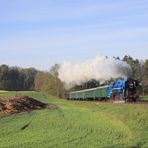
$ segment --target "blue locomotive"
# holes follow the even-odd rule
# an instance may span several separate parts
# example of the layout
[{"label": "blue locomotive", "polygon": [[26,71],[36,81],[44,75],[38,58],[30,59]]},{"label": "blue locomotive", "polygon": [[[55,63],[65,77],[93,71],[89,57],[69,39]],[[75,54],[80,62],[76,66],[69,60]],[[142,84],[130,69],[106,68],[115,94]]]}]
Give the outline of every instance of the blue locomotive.
[{"label": "blue locomotive", "polygon": [[109,84],[110,90],[110,98],[116,101],[121,100],[125,101],[130,102],[130,101],[135,102],[137,101],[137,98],[139,98],[138,93],[138,85],[139,87],[138,81],[130,78],[129,79],[125,78],[124,80],[120,79],[114,82],[111,82],[110,86]]},{"label": "blue locomotive", "polygon": [[[93,84],[93,88],[90,88],[78,91],[70,92],[68,95],[68,99],[72,100],[111,100],[119,102],[119,101],[128,102],[133,101],[131,102],[136,102],[138,97],[138,81],[130,78],[128,78],[123,79],[119,79],[110,83],[109,85],[101,86],[94,87],[95,85],[94,86]],[[92,84],[91,85],[92,87]]]}]

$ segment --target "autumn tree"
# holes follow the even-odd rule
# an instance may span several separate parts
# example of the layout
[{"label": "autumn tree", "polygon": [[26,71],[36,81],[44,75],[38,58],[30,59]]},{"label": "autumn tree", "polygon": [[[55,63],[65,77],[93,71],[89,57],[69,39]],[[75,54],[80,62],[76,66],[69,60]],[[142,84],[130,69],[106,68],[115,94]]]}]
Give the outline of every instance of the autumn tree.
[{"label": "autumn tree", "polygon": [[55,64],[55,65],[51,67],[49,74],[48,80],[48,84],[47,84],[49,88],[48,92],[53,95],[60,97],[63,97],[65,92],[64,83],[60,80],[58,76],[59,76],[58,69],[59,71],[60,66],[59,64]]},{"label": "autumn tree", "polygon": [[55,65],[51,67],[50,71],[45,73],[46,72],[38,72],[35,78],[35,90],[40,91],[42,91],[51,95],[59,97],[63,97],[65,93],[64,83],[60,80],[58,76],[59,76],[58,69],[59,71],[60,65],[56,64]]},{"label": "autumn tree", "polygon": [[34,81],[35,89],[37,91],[45,91],[46,89],[45,88],[46,86],[45,85],[49,74],[44,72],[41,72],[41,71],[37,73]]}]

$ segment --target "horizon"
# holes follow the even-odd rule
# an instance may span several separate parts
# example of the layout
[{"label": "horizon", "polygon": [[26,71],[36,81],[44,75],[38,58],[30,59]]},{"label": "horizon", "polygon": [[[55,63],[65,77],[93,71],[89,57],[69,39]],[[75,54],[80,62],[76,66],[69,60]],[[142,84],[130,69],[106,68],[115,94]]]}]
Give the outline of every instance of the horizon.
[{"label": "horizon", "polygon": [[[3,63],[0,64],[0,66],[5,65],[9,67],[13,67],[11,68],[15,67],[23,69],[26,69],[33,68],[39,71],[41,71],[48,72],[52,66],[55,66],[55,64],[58,64],[62,66],[65,62],[69,62],[68,63],[70,62],[72,64],[80,64],[91,60],[95,60],[97,57],[101,57],[104,58],[102,57],[106,58],[107,57],[107,59],[112,60],[119,60],[115,58],[119,58],[120,61],[122,61],[124,57],[125,56],[130,56],[130,57],[134,59],[132,60],[140,60],[138,61],[143,63],[145,60],[148,60],[148,59],[144,59],[133,58],[133,57],[129,55],[125,55],[122,57],[117,56],[115,57],[116,56],[112,57],[105,56],[103,55],[96,55],[96,56],[92,58],[88,58],[80,61],[70,61],[66,60],[61,63],[53,63],[53,65],[49,65],[51,66],[46,69],[41,69],[32,65],[33,66],[27,66],[29,67],[25,66],[27,67],[24,66],[14,65]],[[129,65],[126,61],[123,62],[125,62]]]},{"label": "horizon", "polygon": [[8,1],[1,1],[0,10],[0,58],[0,65],[5,64],[11,66],[16,66],[24,68],[33,67],[40,70],[49,70],[51,66],[57,63],[61,65],[64,61],[81,62],[93,58],[99,55],[107,56],[111,58],[112,56],[123,58],[123,56],[128,55],[135,59],[148,59],[148,20],[146,19],[148,16],[148,1],[144,0],[143,1],[135,0],[127,1],[129,0],[122,1],[104,0],[106,1],[96,0],[91,1],[89,0],[84,0],[80,1],[76,0],[69,1],[65,0],[60,1],[60,0],[53,1],[43,0],[32,1],[26,0],[18,1],[20,0]]}]

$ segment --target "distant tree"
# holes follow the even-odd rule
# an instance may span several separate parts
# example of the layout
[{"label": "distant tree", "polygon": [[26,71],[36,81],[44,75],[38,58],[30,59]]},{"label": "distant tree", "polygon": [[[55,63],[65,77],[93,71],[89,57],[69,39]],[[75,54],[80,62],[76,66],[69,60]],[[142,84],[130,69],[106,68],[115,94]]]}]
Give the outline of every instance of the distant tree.
[{"label": "distant tree", "polygon": [[143,87],[143,95],[146,94],[148,94],[148,59],[147,59],[142,66],[141,70],[142,72],[142,80],[141,80]]},{"label": "distant tree", "polygon": [[21,85],[22,82],[21,82],[19,70],[17,67],[11,67],[13,68],[9,68],[8,77],[7,79],[8,83],[7,82],[8,88],[6,89],[11,90],[20,90],[22,88]]},{"label": "distant tree", "polygon": [[36,74],[34,82],[36,92],[37,91],[45,91],[45,84],[47,80],[49,74],[44,72],[39,71],[41,72],[37,72],[37,74]]},{"label": "distant tree", "polygon": [[2,89],[2,90],[6,88],[7,90],[8,88],[8,79],[9,67],[6,65],[1,65],[0,68],[0,89]]},{"label": "distant tree", "polygon": [[60,80],[58,76],[59,76],[58,69],[59,71],[60,66],[59,64],[55,64],[55,65],[51,67],[47,81],[46,85],[48,89],[47,90],[48,93],[54,95],[54,96],[63,97],[65,93],[64,83]]},{"label": "distant tree", "polygon": [[59,79],[59,75],[58,71],[60,67],[60,65],[58,64],[56,64],[52,66],[50,70],[49,75],[48,82],[50,83],[48,83],[50,90],[49,88],[49,93],[50,93],[58,97],[63,97],[63,96],[65,92],[64,83]]},{"label": "distant tree", "polygon": [[131,56],[126,56],[128,55],[124,56],[123,61],[125,61],[131,66],[132,72],[131,77],[135,79],[139,79],[140,81],[141,77],[141,65],[138,59],[134,60]]},{"label": "distant tree", "polygon": [[34,83],[35,77],[37,73],[37,70],[33,68],[29,68],[27,69],[23,69],[22,71],[24,75],[24,90],[33,90],[34,88]]},{"label": "distant tree", "polygon": [[43,72],[39,72],[37,73],[34,81],[35,85],[35,90],[40,91],[42,91],[51,95],[59,97],[63,97],[65,93],[64,83],[60,80],[58,76],[59,76],[58,69],[59,71],[60,65],[56,64],[55,65],[51,67],[50,71],[48,73],[46,72],[47,73]]},{"label": "distant tree", "polygon": [[117,57],[113,56],[114,59],[119,60],[120,60],[120,57],[118,55]]}]

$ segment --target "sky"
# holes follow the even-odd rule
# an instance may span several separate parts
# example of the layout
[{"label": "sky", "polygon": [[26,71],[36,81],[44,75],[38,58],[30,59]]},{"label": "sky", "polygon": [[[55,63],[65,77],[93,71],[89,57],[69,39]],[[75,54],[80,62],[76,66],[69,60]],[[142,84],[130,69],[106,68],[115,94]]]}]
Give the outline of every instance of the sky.
[{"label": "sky", "polygon": [[6,64],[11,66],[30,67],[34,67],[41,70],[47,70],[56,63],[60,64],[67,61],[79,62],[88,59],[96,57],[96,55],[101,55],[110,57],[117,56],[122,57],[125,55],[129,55],[134,58],[143,59],[148,59],[148,0],[96,0],[20,0],[0,0],[0,64]]}]

